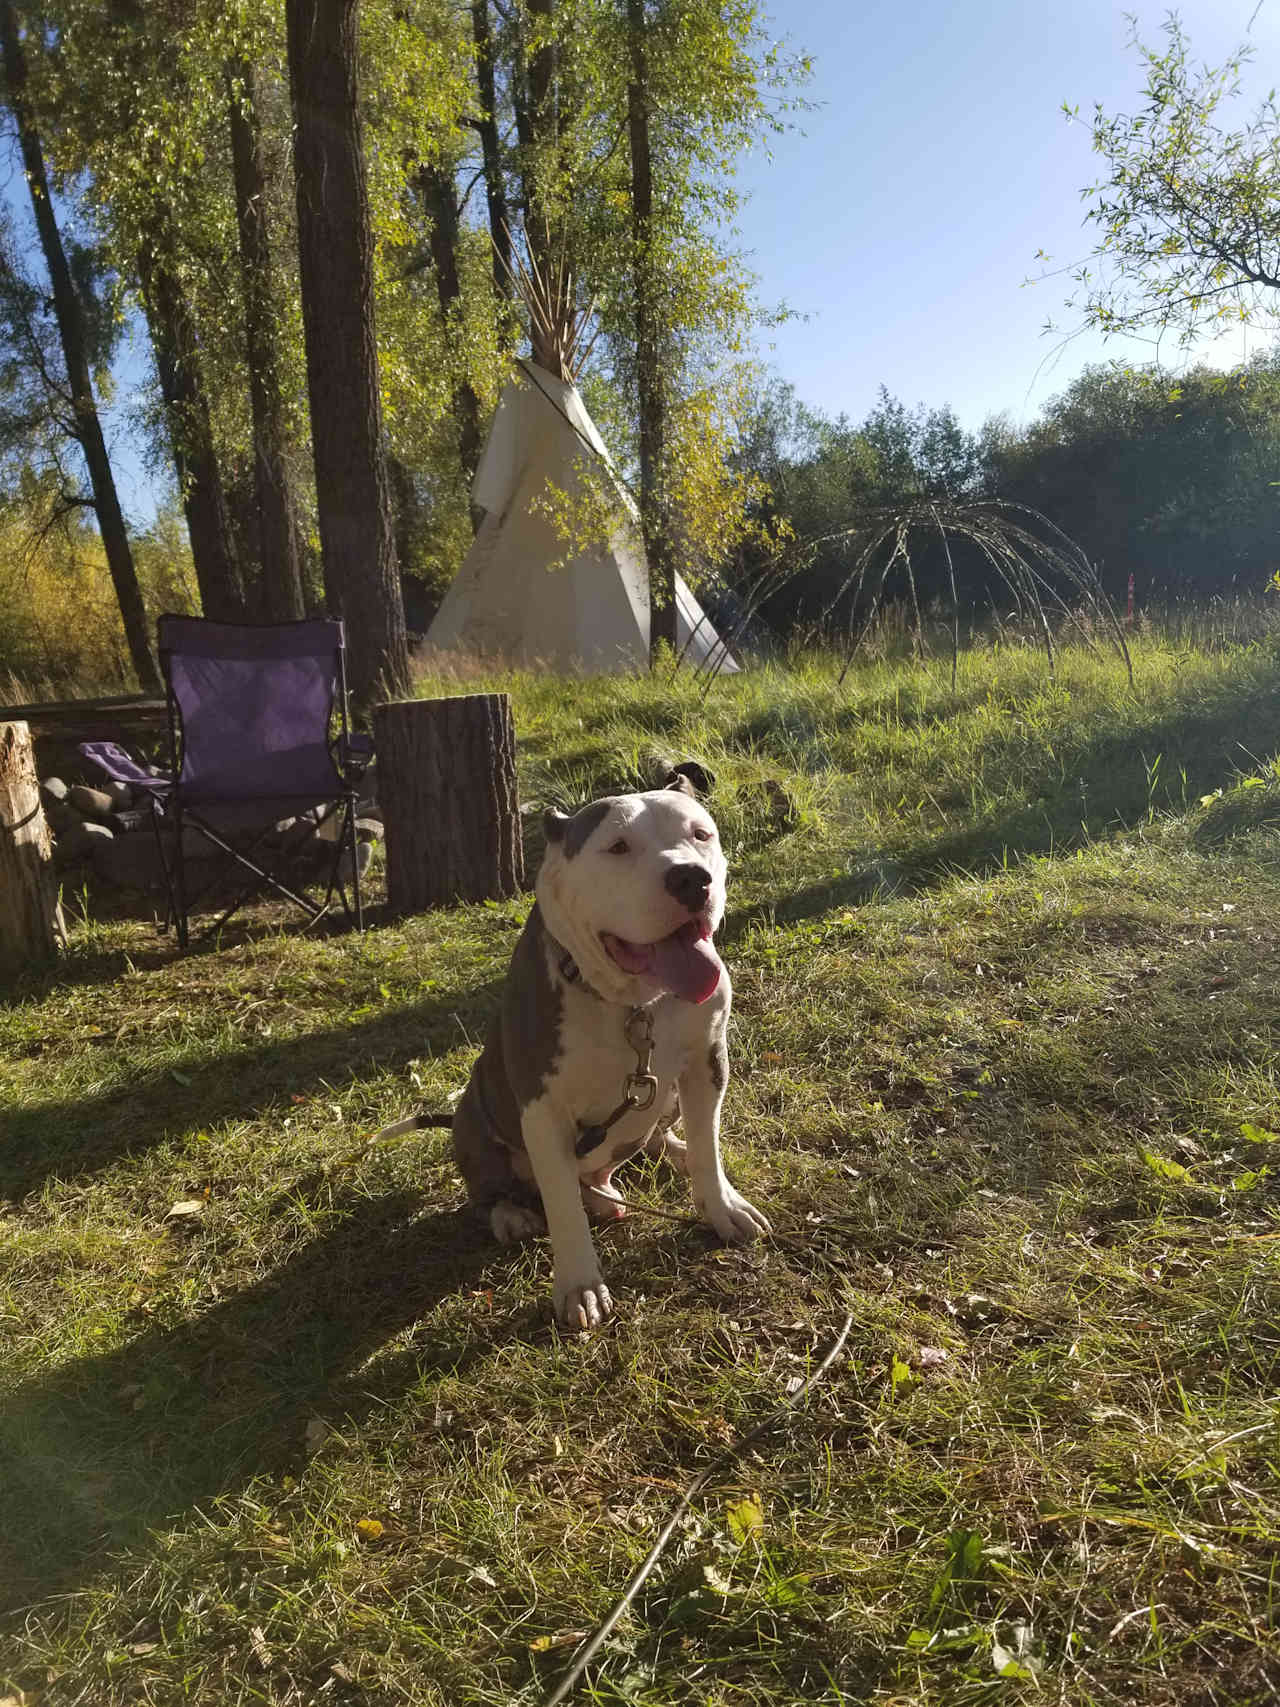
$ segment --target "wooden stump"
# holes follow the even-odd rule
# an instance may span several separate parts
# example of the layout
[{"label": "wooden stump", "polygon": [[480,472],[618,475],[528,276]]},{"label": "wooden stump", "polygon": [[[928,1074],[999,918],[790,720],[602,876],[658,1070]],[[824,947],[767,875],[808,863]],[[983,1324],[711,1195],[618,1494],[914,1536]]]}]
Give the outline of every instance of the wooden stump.
[{"label": "wooden stump", "polygon": [[30,963],[53,957],[63,940],[63,923],[51,866],[51,839],[43,811],[30,731],[26,722],[0,722],[0,968],[12,972]]},{"label": "wooden stump", "polygon": [[460,901],[510,898],[523,886],[523,857],[515,765],[515,735],[509,695],[503,693],[385,703],[373,711],[379,799],[385,823],[388,903],[391,913],[403,914]]}]

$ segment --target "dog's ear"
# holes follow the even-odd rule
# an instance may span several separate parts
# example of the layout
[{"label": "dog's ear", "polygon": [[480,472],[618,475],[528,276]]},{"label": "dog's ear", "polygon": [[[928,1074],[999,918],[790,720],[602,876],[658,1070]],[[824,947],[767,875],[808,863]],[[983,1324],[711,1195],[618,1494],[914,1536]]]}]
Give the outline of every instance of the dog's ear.
[{"label": "dog's ear", "polygon": [[570,815],[552,809],[544,815],[544,830],[548,843],[559,846],[567,860],[577,856],[614,803],[614,797],[609,797],[586,804]]},{"label": "dog's ear", "polygon": [[686,761],[673,767],[662,784],[663,789],[681,792],[696,798],[710,793],[715,784],[715,776],[695,761]]}]

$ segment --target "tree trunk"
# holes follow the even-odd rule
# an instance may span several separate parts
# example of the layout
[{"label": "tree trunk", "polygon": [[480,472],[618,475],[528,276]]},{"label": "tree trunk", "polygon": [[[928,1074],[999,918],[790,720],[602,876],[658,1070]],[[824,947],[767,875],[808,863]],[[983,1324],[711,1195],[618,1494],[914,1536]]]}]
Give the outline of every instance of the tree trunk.
[{"label": "tree trunk", "polygon": [[338,597],[346,626],[350,687],[358,707],[408,692],[409,668],[404,617],[395,559],[382,426],[373,304],[373,250],[357,97],[357,0],[287,0],[286,11],[294,135],[300,277],[319,523],[327,586]]},{"label": "tree trunk", "polygon": [[53,958],[63,940],[64,928],[51,868],[52,844],[42,808],[30,731],[26,722],[1,722],[0,727],[0,970],[14,971],[32,963]]},{"label": "tree trunk", "polygon": [[73,282],[51,202],[42,149],[27,101],[27,68],[12,0],[0,0],[0,33],[8,98],[17,126],[22,156],[39,236],[49,274],[75,419],[75,434],[86,460],[98,523],[135,673],[142,688],[159,687],[160,680],[149,637],[147,617],[92,390],[87,338],[82,307]]},{"label": "tree trunk", "polygon": [[653,187],[649,135],[650,104],[644,0],[626,0],[632,76],[628,87],[628,121],[631,161],[631,188],[639,442],[640,516],[649,576],[651,659],[665,642],[674,652],[676,645],[675,577],[664,479],[665,403],[660,357],[652,244]]},{"label": "tree trunk", "polygon": [[215,448],[208,401],[202,377],[198,341],[188,301],[171,260],[169,238],[161,218],[139,256],[139,271],[186,519],[203,614],[214,621],[242,622],[245,615],[244,587],[232,540],[229,511]]},{"label": "tree trunk", "polygon": [[[555,0],[526,0],[529,16],[547,26],[545,41],[528,55],[523,81],[519,75],[515,80],[515,107],[519,148],[525,238],[535,276],[549,281],[555,267],[546,194],[543,181],[558,160],[560,124],[556,85],[557,52],[549,28],[554,18]],[[544,326],[535,315],[530,322],[531,351],[534,362],[559,376],[561,365],[553,328]]]},{"label": "tree trunk", "polygon": [[521,826],[515,768],[515,735],[509,695],[493,694],[379,704],[374,713],[379,799],[385,821],[388,907],[396,915],[457,902],[509,898],[520,892],[524,882]]},{"label": "tree trunk", "polygon": [[489,228],[493,252],[492,271],[494,290],[500,305],[510,300],[512,286],[511,273],[512,263],[509,208],[507,204],[500,137],[497,120],[495,56],[488,0],[472,0],[471,12],[473,40],[476,52],[476,74],[480,103],[480,115],[477,128],[481,143]]},{"label": "tree trunk", "polygon": [[287,458],[288,434],[280,380],[280,360],[266,215],[266,191],[257,100],[257,68],[239,59],[228,66],[229,115],[245,312],[245,328],[253,424],[255,489],[261,557],[262,607],[269,620],[297,620],[305,615],[296,508]]},{"label": "tree trunk", "polygon": [[[440,167],[424,167],[418,174],[418,189],[430,222],[429,242],[438,299],[447,336],[459,328],[462,291],[458,265],[459,212],[451,176]],[[468,489],[476,471],[482,447],[479,400],[472,386],[464,381],[454,391],[453,412],[458,425],[459,460]]]}]

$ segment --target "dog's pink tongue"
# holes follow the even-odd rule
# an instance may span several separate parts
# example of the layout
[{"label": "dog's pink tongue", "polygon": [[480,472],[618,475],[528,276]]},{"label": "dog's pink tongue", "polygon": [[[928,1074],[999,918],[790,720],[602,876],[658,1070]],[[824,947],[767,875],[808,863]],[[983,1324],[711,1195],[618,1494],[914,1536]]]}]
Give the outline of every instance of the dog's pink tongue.
[{"label": "dog's pink tongue", "polygon": [[718,986],[723,968],[711,935],[703,935],[699,921],[692,921],[669,936],[652,945],[652,973],[662,987],[682,999],[698,1005],[708,999]]}]

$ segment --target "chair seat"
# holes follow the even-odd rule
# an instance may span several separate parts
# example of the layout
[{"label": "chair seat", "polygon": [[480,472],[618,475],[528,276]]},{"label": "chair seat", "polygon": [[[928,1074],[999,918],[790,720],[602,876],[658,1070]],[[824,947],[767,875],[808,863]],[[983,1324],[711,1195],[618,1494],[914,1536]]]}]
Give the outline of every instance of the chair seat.
[{"label": "chair seat", "polygon": [[278,823],[297,819],[304,813],[316,809],[323,811],[330,807],[332,799],[319,802],[313,794],[302,796],[277,796],[269,799],[229,802],[221,801],[185,803],[184,819],[202,821],[219,834],[230,836],[263,830]]}]

